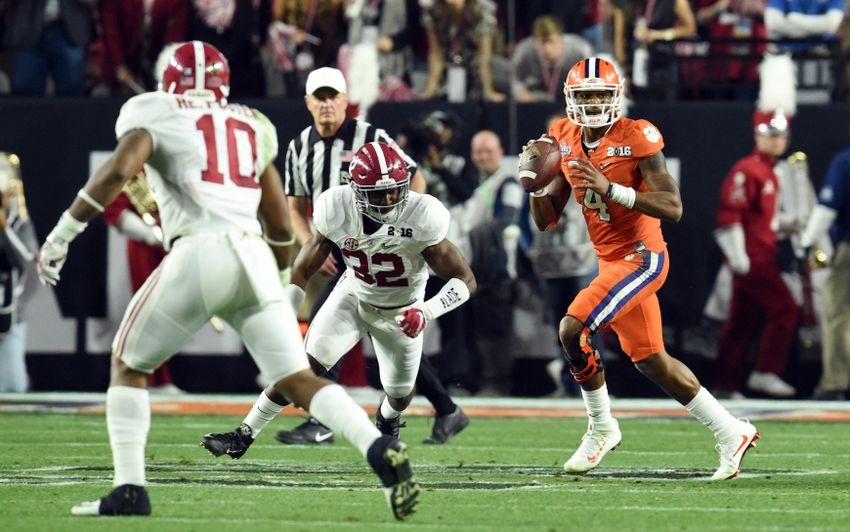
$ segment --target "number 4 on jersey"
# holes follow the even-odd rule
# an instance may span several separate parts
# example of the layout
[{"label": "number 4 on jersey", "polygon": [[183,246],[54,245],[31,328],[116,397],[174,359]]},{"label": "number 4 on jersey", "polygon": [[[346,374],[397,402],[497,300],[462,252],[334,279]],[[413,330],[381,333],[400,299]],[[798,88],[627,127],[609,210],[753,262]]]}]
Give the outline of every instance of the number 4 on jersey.
[{"label": "number 4 on jersey", "polygon": [[[225,156],[228,164],[226,170],[231,181],[239,187],[254,188],[260,187],[256,169],[257,150],[255,130],[248,124],[235,118],[231,117],[225,120],[226,150]],[[212,115],[205,115],[197,120],[196,126],[202,133],[207,153],[207,168],[200,173],[203,181],[220,184],[224,184],[224,176],[219,164],[216,135],[220,130],[216,125]]]},{"label": "number 4 on jersey", "polygon": [[598,211],[598,216],[601,221],[610,221],[611,217],[607,205],[601,195],[590,189],[586,189],[583,203],[586,208]]}]

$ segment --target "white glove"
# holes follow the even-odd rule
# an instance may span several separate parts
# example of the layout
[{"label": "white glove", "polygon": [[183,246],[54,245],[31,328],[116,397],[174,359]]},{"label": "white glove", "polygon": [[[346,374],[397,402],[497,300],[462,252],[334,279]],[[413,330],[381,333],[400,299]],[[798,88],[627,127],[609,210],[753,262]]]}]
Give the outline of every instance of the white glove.
[{"label": "white glove", "polygon": [[61,278],[59,274],[67,257],[69,243],[79,234],[85,230],[87,223],[77,220],[66,210],[62,215],[56,225],[46,239],[39,253],[37,261],[37,269],[40,281],[44,284],[55,286]]},{"label": "white glove", "polygon": [[750,270],[750,259],[746,254],[733,256],[727,259],[729,266],[733,273],[739,275],[746,275]]},{"label": "white glove", "polygon": [[713,234],[715,239],[722,251],[732,272],[738,275],[744,275],[748,273],[750,269],[750,260],[746,252],[745,237],[743,229],[739,223],[716,229]]},{"label": "white glove", "polygon": [[39,279],[45,285],[55,286],[60,279],[59,271],[60,272],[66,260],[68,252],[68,243],[61,240],[52,241],[48,238],[42,246],[37,259],[37,268]]}]

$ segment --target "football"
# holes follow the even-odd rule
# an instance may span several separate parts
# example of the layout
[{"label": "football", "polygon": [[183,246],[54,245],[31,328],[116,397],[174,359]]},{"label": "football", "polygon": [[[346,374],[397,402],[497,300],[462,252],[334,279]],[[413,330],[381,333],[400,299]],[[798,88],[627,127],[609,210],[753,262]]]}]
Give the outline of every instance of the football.
[{"label": "football", "polygon": [[544,134],[539,138],[528,143],[519,156],[518,167],[518,176],[523,187],[528,192],[535,192],[547,186],[561,171],[561,155],[558,143],[554,137]]}]

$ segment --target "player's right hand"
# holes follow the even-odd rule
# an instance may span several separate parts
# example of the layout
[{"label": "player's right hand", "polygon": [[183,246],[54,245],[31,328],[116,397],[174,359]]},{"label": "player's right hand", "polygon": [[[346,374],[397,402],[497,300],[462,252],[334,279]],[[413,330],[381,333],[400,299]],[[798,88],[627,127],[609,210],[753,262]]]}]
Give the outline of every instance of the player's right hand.
[{"label": "player's right hand", "polygon": [[319,270],[321,274],[331,277],[335,277],[338,271],[337,262],[333,255],[329,254]]},{"label": "player's right hand", "polygon": [[395,320],[401,328],[402,332],[411,338],[415,338],[426,328],[426,320],[423,312],[420,308],[412,307],[403,311],[396,316]]},{"label": "player's right hand", "polygon": [[37,268],[39,279],[45,285],[55,286],[60,279],[60,272],[65,262],[68,252],[68,243],[61,240],[52,241],[46,240],[39,253],[37,260]]}]

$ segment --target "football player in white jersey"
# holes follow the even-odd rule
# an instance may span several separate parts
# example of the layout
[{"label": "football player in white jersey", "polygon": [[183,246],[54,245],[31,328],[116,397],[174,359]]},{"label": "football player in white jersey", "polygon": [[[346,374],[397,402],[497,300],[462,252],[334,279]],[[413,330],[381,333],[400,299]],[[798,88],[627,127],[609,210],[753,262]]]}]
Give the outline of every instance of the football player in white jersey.
[{"label": "football player in white jersey", "polygon": [[323,423],[342,434],[362,452],[383,483],[394,515],[401,520],[414,512],[418,492],[404,444],[381,434],[340,386],[319,378],[310,369],[293,309],[285,296],[293,235],[280,177],[272,162],[278,148],[275,128],[255,109],[227,103],[229,69],[226,59],[213,47],[197,40],[177,46],[162,75],[162,90],[134,97],[123,106],[116,124],[117,147],[111,158],[90,178],[48,236],[38,258],[39,276],[44,283],[56,285],[71,242],[118,194],[124,184],[144,168],[161,213],[162,227],[170,252],[130,302],[113,344],[111,379],[106,401],[106,416],[114,466],[113,490],[105,497],[73,506],[74,515],[149,515],[152,507],[145,486],[144,450],[151,418],[146,376],[175,353],[215,314],[239,332],[249,352],[275,392],[308,409]]},{"label": "football player in white jersey", "polygon": [[[376,426],[384,434],[398,439],[401,415],[412,399],[423,345],[421,333],[428,322],[462,305],[477,290],[474,275],[460,252],[446,237],[450,219],[449,211],[433,196],[409,191],[410,171],[397,151],[387,144],[372,142],[360,147],[350,164],[351,183],[328,189],[320,195],[314,208],[315,233],[305,244],[295,261],[291,283],[286,289],[294,308],[299,308],[305,296],[304,288],[309,278],[319,270],[334,246],[341,250],[347,269],[311,324],[306,336],[306,349],[314,370],[320,375],[333,365],[366,334],[372,339],[385,395],[378,410]],[[216,456],[227,454],[234,458],[242,456],[256,436],[255,428],[262,428],[271,419],[267,413],[270,402],[277,412],[287,402],[275,388],[267,388],[239,428],[235,432],[208,434],[201,443]],[[447,281],[439,293],[423,302],[428,267]]]}]

